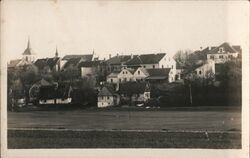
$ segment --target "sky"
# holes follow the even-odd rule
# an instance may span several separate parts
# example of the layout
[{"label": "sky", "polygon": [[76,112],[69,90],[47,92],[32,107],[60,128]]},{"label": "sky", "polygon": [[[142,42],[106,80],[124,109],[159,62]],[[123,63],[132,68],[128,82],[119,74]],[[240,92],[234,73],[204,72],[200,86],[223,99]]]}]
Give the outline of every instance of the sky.
[{"label": "sky", "polygon": [[38,0],[34,1],[22,0],[10,0],[4,1],[1,10],[2,35],[1,38],[3,56],[8,60],[21,58],[23,52],[27,46],[27,41],[30,37],[31,48],[38,58],[54,56],[56,47],[61,57],[67,54],[91,54],[93,51],[102,58],[108,58],[109,54],[113,55],[120,54],[131,54],[154,53],[164,52],[173,55],[176,51],[188,49],[195,50],[209,46],[217,46],[225,42],[235,45],[248,45],[249,29],[249,7],[248,2],[206,1],[139,1],[88,1],[66,0],[61,1],[57,0],[44,1]]}]

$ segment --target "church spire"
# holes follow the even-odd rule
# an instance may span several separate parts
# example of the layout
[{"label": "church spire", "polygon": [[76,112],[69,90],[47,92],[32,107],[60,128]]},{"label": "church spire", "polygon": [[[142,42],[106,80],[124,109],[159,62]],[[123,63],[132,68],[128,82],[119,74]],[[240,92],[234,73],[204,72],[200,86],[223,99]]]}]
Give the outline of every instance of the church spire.
[{"label": "church spire", "polygon": [[55,57],[58,57],[58,50],[56,45],[56,48]]},{"label": "church spire", "polygon": [[30,37],[28,35],[28,40],[27,47],[29,50],[30,46]]}]

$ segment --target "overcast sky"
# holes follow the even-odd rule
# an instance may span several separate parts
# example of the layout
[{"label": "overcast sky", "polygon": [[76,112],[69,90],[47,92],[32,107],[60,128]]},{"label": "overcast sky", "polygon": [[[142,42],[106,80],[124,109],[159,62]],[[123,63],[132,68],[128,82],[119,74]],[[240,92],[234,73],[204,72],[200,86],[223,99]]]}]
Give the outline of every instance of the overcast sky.
[{"label": "overcast sky", "polygon": [[130,54],[153,53],[164,52],[173,54],[180,49],[190,49],[195,50],[201,47],[218,45],[226,41],[236,45],[244,45],[249,34],[247,31],[249,27],[248,20],[248,2],[218,2],[214,1],[206,2],[194,1],[181,2],[161,1],[156,2],[150,1],[136,1],[116,2],[112,1],[104,2],[76,1],[78,0],[50,1],[18,1],[5,1],[3,6],[2,15],[2,52],[6,55],[7,60],[20,58],[27,45],[28,36],[30,36],[31,43],[31,47],[38,57],[53,57],[57,45],[60,57],[66,54],[85,54],[92,53],[93,48],[102,58],[111,54]]}]

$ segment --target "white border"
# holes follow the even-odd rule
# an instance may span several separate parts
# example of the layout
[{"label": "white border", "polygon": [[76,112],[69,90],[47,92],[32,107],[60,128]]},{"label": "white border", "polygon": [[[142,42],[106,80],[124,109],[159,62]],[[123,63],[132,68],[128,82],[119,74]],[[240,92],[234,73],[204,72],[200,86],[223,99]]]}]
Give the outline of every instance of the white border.
[{"label": "white border", "polygon": [[[122,158],[133,157],[169,157],[173,158],[180,157],[205,158],[215,157],[224,158],[245,158],[249,157],[249,35],[249,30],[246,30],[246,37],[241,37],[246,39],[246,42],[243,44],[244,48],[248,48],[248,49],[243,50],[242,63],[243,63],[242,70],[242,103],[243,101],[242,110],[242,149],[236,150],[222,150],[200,149],[34,149],[30,150],[16,149],[7,149],[7,115],[6,111],[7,107],[7,94],[6,96],[7,88],[7,79],[6,54],[3,53],[5,49],[4,46],[4,28],[1,27],[1,151],[2,157],[6,158],[19,157],[31,158],[36,157],[36,158],[47,157],[58,157],[62,158],[69,157],[73,158],[76,157],[118,157]],[[3,2],[1,4],[1,24],[3,21],[4,13]],[[249,9],[249,4],[246,0],[246,6],[247,4]],[[249,16],[249,10],[248,12],[248,18]]]}]

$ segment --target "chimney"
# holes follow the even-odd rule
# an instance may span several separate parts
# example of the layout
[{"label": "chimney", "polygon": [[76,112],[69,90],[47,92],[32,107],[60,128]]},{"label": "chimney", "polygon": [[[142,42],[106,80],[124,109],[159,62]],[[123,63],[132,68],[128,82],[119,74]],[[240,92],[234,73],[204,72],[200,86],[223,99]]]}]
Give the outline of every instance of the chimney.
[{"label": "chimney", "polygon": [[200,47],[200,51],[201,50],[204,48]]},{"label": "chimney", "polygon": [[131,60],[133,57],[133,53],[131,53]]},{"label": "chimney", "polygon": [[109,60],[111,58],[111,54],[109,54]]},{"label": "chimney", "polygon": [[106,61],[106,60],[105,56],[103,60]]},{"label": "chimney", "polygon": [[117,58],[119,55],[119,53],[117,53]]}]

